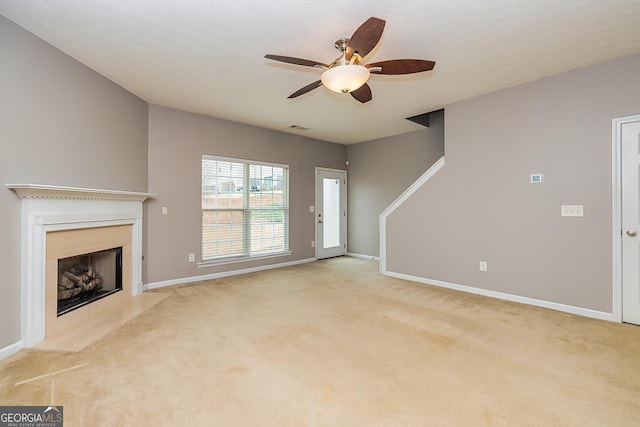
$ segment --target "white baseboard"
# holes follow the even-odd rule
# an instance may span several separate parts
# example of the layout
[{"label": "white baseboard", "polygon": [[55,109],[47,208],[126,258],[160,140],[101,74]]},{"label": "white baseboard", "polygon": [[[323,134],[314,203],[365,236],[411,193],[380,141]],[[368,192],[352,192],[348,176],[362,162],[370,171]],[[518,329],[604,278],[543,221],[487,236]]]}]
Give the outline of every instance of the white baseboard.
[{"label": "white baseboard", "polygon": [[348,252],[347,253],[346,255],[352,257],[365,259],[379,261],[380,259],[379,257],[368,255],[361,254]]},{"label": "white baseboard", "polygon": [[504,300],[536,306],[574,314],[597,319],[616,322],[618,321],[613,314],[594,310],[541,300],[499,292],[487,290],[470,286],[434,280],[398,273],[387,271],[382,272],[382,274],[392,277],[455,290]]},{"label": "white baseboard", "polygon": [[2,360],[16,353],[23,348],[22,344],[22,340],[1,349],[0,350],[0,360]]},{"label": "white baseboard", "polygon": [[209,274],[170,280],[145,284],[143,289],[146,290],[162,288],[164,287],[201,281],[215,279],[232,276],[279,268],[302,264],[316,261],[316,258],[306,258],[308,259],[297,260],[283,263],[273,264],[243,269],[227,271]]}]

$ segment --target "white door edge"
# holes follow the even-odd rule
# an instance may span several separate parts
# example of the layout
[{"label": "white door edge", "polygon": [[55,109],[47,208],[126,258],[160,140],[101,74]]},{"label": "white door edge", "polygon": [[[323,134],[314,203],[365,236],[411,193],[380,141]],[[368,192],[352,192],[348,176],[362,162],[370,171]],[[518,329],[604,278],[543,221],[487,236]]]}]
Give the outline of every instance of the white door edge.
[{"label": "white door edge", "polygon": [[622,291],[623,287],[622,278],[622,205],[621,164],[622,160],[621,156],[622,148],[622,125],[640,121],[640,115],[617,118],[612,120],[612,316],[614,321],[622,322]]}]

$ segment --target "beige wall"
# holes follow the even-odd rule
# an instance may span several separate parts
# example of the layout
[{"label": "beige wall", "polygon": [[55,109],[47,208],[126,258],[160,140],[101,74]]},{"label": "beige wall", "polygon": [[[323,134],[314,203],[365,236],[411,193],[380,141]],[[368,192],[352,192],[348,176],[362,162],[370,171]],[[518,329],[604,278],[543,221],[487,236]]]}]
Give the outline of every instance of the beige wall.
[{"label": "beige wall", "polygon": [[0,16],[0,143],[0,257],[0,350],[20,341],[20,199],[10,190],[3,188],[6,183],[32,183],[142,191],[147,190],[147,104],[141,100],[4,18]]},{"label": "beige wall", "polygon": [[[640,113],[640,55],[574,71],[447,106],[445,124],[446,166],[388,218],[388,270],[395,272],[605,312],[612,311],[611,119]],[[559,215],[561,204],[584,204],[584,218],[564,218]],[[529,184],[529,174],[544,173],[544,184]],[[479,260],[488,261],[488,273],[479,272]]]},{"label": "beige wall", "polygon": [[[346,156],[346,146],[316,140],[152,105],[149,109],[149,191],[158,195],[146,203],[146,222],[147,226],[145,255],[146,283],[153,283],[263,265],[281,263],[315,257],[315,251],[311,244],[314,239],[314,216],[309,211],[309,206],[314,204],[314,189],[315,167],[344,168]],[[188,253],[194,253],[199,260],[200,238],[201,154],[205,154],[286,164],[290,165],[290,249],[294,252],[291,256],[212,267],[200,268],[194,263],[188,263]],[[168,207],[168,216],[161,216],[162,205]]]},{"label": "beige wall", "polygon": [[444,154],[444,112],[440,111],[430,115],[431,126],[422,130],[393,137],[347,146],[348,172],[348,252],[363,255],[379,257],[379,215],[437,160]]}]

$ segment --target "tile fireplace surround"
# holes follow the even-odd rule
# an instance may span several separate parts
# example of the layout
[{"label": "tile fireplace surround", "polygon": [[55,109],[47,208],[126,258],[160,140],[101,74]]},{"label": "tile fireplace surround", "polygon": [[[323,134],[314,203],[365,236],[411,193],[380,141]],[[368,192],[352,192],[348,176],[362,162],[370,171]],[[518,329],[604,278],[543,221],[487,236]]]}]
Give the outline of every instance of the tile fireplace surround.
[{"label": "tile fireplace surround", "polygon": [[[7,184],[6,187],[15,191],[22,201],[21,250],[21,334],[23,347],[32,347],[50,338],[60,327],[51,323],[56,321],[56,315],[50,313],[52,304],[57,304],[57,279],[56,274],[51,274],[51,264],[47,275],[47,250],[56,240],[61,242],[68,255],[72,255],[74,244],[53,236],[65,236],[64,231],[69,235],[86,233],[97,236],[104,236],[106,247],[113,244],[114,234],[110,230],[120,230],[122,244],[126,247],[127,259],[123,259],[123,266],[127,266],[127,273],[123,272],[123,291],[59,317],[64,325],[75,319],[79,324],[92,323],[99,324],[111,316],[109,306],[122,305],[124,297],[129,302],[142,293],[142,202],[152,195],[148,193],[28,184]],[[101,242],[80,243],[80,246],[100,247]],[[121,294],[118,298],[109,299]]]}]

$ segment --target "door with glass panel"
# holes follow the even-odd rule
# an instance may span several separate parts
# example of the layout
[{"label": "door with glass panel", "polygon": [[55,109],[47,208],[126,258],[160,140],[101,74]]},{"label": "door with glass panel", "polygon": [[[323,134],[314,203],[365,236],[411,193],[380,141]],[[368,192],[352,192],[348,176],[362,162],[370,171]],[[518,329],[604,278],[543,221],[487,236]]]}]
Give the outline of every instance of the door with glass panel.
[{"label": "door with glass panel", "polygon": [[346,255],[346,171],[332,169],[316,168],[316,203],[315,210],[316,232],[316,258],[320,259]]}]

